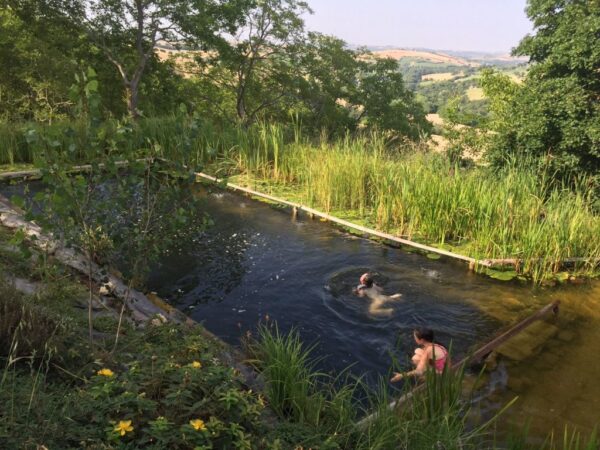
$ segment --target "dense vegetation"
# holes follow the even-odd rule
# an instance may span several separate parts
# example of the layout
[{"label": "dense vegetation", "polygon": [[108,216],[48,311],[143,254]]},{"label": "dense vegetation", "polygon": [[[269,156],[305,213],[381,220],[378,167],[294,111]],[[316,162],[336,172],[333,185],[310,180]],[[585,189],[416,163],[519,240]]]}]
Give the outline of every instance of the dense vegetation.
[{"label": "dense vegetation", "polygon": [[[246,126],[259,120],[286,121],[294,115],[319,132],[323,129],[333,132],[361,127],[389,128],[415,139],[430,129],[421,108],[410,91],[405,89],[395,60],[372,60],[367,53],[350,51],[340,39],[306,31],[300,15],[308,10],[306,3],[293,0],[239,1],[120,2],[107,0],[98,2],[65,2],[6,1],[1,11],[2,27],[0,61],[11,70],[3,71],[0,84],[3,119],[12,121],[26,119],[49,123],[70,117],[77,91],[85,90],[90,84],[81,73],[92,67],[96,70],[103,114],[121,117],[126,111],[130,117],[169,114],[183,106],[219,121]],[[158,43],[182,50],[166,61],[161,61],[156,48]]]},{"label": "dense vegetation", "polygon": [[[0,266],[4,274],[15,275],[35,283],[35,292],[25,294],[16,290],[4,275],[0,280],[0,362],[0,443],[6,448],[97,448],[250,449],[281,450],[307,448],[357,450],[362,449],[428,449],[442,446],[448,449],[513,449],[528,448],[525,434],[510,436],[506,445],[498,446],[490,427],[494,420],[481,423],[462,388],[464,373],[447,371],[440,377],[429,372],[427,385],[400,412],[388,409],[391,393],[383,383],[374,390],[351,378],[336,378],[317,372],[311,350],[302,343],[297,333],[281,335],[276,327],[261,326],[257,337],[246,342],[252,362],[264,379],[264,393],[250,389],[241,375],[222,355],[224,348],[198,326],[185,326],[153,320],[141,329],[125,322],[118,348],[113,348],[113,339],[119,325],[113,310],[96,302],[93,344],[84,333],[86,292],[73,275],[50,259],[30,258],[25,249],[7,246],[15,237],[3,231],[0,235]],[[548,440],[539,450],[593,449],[597,443],[593,436],[588,442],[576,433],[566,432],[564,438]],[[360,423],[366,413],[376,413],[370,420]],[[357,395],[364,399],[361,407],[355,402]]]},{"label": "dense vegetation", "polygon": [[[497,71],[409,64],[375,57],[367,50],[351,50],[339,39],[306,30],[302,17],[310,8],[299,0],[53,0],[4,0],[0,8],[0,165],[41,167],[48,188],[35,199],[46,206],[38,221],[66,243],[84,252],[90,265],[121,266],[130,286],[143,286],[144,272],[168,242],[193,219],[179,203],[191,170],[205,170],[388,232],[479,258],[514,258],[512,270],[487,273],[500,279],[567,280],[573,275],[597,276],[600,257],[600,108],[599,60],[600,7],[597,1],[530,0],[527,12],[537,32],[521,41],[514,54],[530,56],[530,66],[522,84]],[[0,270],[43,283],[43,292],[25,296],[0,279],[0,444],[10,447],[89,448],[293,448],[312,445],[322,449],[379,448],[493,448],[495,444],[469,418],[469,408],[460,391],[462,373],[431,376],[426,389],[401,415],[387,411],[388,392],[384,387],[367,397],[378,418],[364,429],[356,424],[362,412],[353,401],[361,383],[318,375],[297,335],[282,336],[266,327],[249,348],[265,381],[267,398],[249,391],[239,376],[220,359],[221,349],[199,330],[168,324],[137,329],[127,323],[124,303],[115,305],[109,317],[96,317],[90,273],[84,297],[72,275],[42,255],[22,247],[23,236],[1,236]],[[425,112],[438,112],[447,120],[448,153],[433,154],[426,143],[432,129]],[[73,178],[68,170],[73,163],[93,163],[91,173]],[[422,81],[422,75],[447,72],[458,75],[453,81]],[[486,99],[468,100],[466,90],[482,85]],[[125,176],[118,167],[119,159],[152,161],[132,164]],[[549,447],[579,448],[567,433],[564,442]],[[112,197],[106,197],[106,175],[114,178]],[[562,260],[582,257],[566,273]],[[477,165],[466,160],[467,151],[482,157]],[[136,223],[124,232],[114,224]],[[597,447],[593,436],[587,448]]]},{"label": "dense vegetation", "polygon": [[494,165],[502,165],[508,155],[521,158],[531,156],[538,160],[538,165],[546,167],[563,177],[576,176],[583,172],[597,176],[600,172],[600,70],[600,50],[598,40],[600,33],[600,5],[597,1],[531,0],[526,11],[535,26],[536,35],[525,37],[513,53],[530,57],[531,65],[523,84],[517,84],[500,75],[489,73],[484,77],[483,86],[491,102],[492,120],[489,128],[493,131],[490,145],[489,156]]}]

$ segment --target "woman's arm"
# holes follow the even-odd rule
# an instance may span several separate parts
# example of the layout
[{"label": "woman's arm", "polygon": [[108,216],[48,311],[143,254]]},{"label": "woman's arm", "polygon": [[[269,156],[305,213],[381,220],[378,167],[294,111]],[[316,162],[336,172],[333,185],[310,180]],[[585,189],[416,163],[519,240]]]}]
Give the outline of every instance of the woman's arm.
[{"label": "woman's arm", "polygon": [[421,376],[426,372],[428,363],[431,358],[431,348],[433,347],[428,347],[423,353],[421,358],[418,363],[415,369],[404,373],[394,372],[394,376],[389,380],[392,382],[397,382],[404,378],[414,376]]}]

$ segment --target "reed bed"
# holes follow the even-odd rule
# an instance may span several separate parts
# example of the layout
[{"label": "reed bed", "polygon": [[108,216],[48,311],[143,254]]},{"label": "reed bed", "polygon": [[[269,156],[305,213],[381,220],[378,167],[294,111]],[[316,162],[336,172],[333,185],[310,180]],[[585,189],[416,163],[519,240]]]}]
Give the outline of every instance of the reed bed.
[{"label": "reed bed", "polygon": [[539,281],[553,277],[563,269],[561,260],[576,257],[590,258],[576,266],[574,272],[587,276],[597,275],[600,255],[600,216],[594,208],[594,185],[591,179],[582,179],[568,187],[549,183],[551,176],[526,168],[534,166],[518,161],[499,171],[484,167],[462,168],[450,162],[444,155],[434,154],[415,144],[392,144],[382,132],[356,137],[347,136],[333,141],[303,136],[300,126],[285,127],[273,124],[261,124],[249,129],[216,126],[197,118],[186,116],[173,116],[164,118],[146,118],[133,125],[109,120],[92,132],[84,122],[43,125],[0,126],[0,163],[39,162],[53,148],[71,154],[74,162],[87,162],[107,152],[130,151],[149,145],[157,146],[165,158],[183,161],[196,170],[203,169],[219,177],[238,176],[238,181],[265,191],[399,236],[449,249],[479,259],[517,258],[524,261],[514,272]]},{"label": "reed bed", "polygon": [[[259,326],[258,339],[247,342],[249,351],[255,358],[254,363],[263,376],[269,405],[280,419],[280,428],[290,427],[298,445],[304,448],[313,447],[360,450],[385,449],[490,449],[584,450],[598,448],[597,433],[585,436],[575,430],[565,429],[563,434],[552,432],[542,445],[531,445],[527,427],[500,442],[493,429],[503,415],[510,412],[511,401],[486,421],[476,420],[477,410],[472,391],[463,388],[464,368],[454,370],[446,369],[441,375],[429,370],[426,375],[424,388],[413,392],[412,398],[395,409],[388,408],[393,396],[409,393],[415,384],[407,382],[401,391],[393,392],[383,378],[375,388],[368,388],[357,378],[336,379],[315,369],[319,362],[312,357],[311,348],[303,345],[299,334],[295,329],[285,335],[275,327]],[[365,397],[362,405],[357,403],[357,392]],[[371,420],[363,422],[359,419],[371,413]]]},{"label": "reed bed", "polygon": [[[414,399],[399,409],[390,409],[391,392],[387,383],[382,380],[377,388],[371,390],[359,380],[348,377],[341,379],[317,371],[315,367],[319,362],[312,357],[311,348],[303,345],[297,330],[284,335],[275,327],[261,326],[257,340],[249,343],[249,350],[256,358],[253,362],[264,377],[269,405],[280,419],[307,426],[309,431],[298,444],[307,447],[327,443],[326,448],[351,449],[408,449],[451,448],[473,449],[490,448],[483,444],[490,435],[487,430],[493,421],[476,428],[467,423],[471,403],[464,400],[462,387],[463,373],[448,370],[441,376],[431,373],[427,374],[427,388],[414,395]],[[361,424],[359,419],[369,412],[376,412],[367,423]],[[364,397],[363,407],[356,402],[358,392]],[[413,384],[407,383],[403,392],[408,392]]]},{"label": "reed bed", "polygon": [[580,273],[591,275],[597,273],[597,261],[600,257],[600,216],[593,210],[594,199],[590,181],[582,178],[576,188],[553,185],[533,171],[514,164],[498,172],[484,167],[465,169],[453,164],[444,156],[427,152],[419,147],[390,148],[381,134],[315,143],[298,139],[284,145],[284,133],[276,127],[263,127],[257,135],[230,149],[229,154],[235,164],[227,166],[231,174],[242,174],[247,184],[260,184],[262,189],[276,195],[294,193],[295,200],[335,215],[361,217],[365,223],[379,230],[446,248],[480,259],[518,258],[524,261],[516,270],[539,281],[562,270],[561,260],[576,257],[590,258],[575,268]]}]

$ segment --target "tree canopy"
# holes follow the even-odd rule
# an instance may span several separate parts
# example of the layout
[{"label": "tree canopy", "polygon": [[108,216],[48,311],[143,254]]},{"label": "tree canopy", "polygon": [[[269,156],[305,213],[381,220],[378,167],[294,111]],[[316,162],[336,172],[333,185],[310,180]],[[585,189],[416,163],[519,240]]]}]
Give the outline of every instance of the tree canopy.
[{"label": "tree canopy", "polygon": [[353,51],[340,39],[306,30],[303,18],[310,10],[305,2],[297,0],[125,0],[54,0],[48,3],[29,0],[5,0],[0,11],[0,60],[5,68],[0,77],[0,103],[5,107],[4,120],[32,119],[49,122],[77,114],[70,96],[73,84],[82,83],[74,77],[94,67],[94,83],[106,115],[116,117],[127,115],[134,119],[141,115],[163,115],[178,111],[182,103],[212,120],[216,119],[247,126],[262,120],[285,122],[294,116],[312,131],[338,134],[372,128],[388,130],[415,141],[429,132],[423,110],[405,86],[396,61],[377,59],[363,50]]},{"label": "tree canopy", "polygon": [[531,65],[526,78],[522,84],[517,84],[502,76],[489,71],[484,74],[482,84],[491,102],[493,136],[489,156],[496,165],[512,156],[527,157],[564,177],[572,175],[581,171],[597,175],[600,170],[600,44],[600,2],[592,0],[529,0],[526,12],[534,24],[535,34],[526,36],[514,50],[513,54],[529,56]]}]

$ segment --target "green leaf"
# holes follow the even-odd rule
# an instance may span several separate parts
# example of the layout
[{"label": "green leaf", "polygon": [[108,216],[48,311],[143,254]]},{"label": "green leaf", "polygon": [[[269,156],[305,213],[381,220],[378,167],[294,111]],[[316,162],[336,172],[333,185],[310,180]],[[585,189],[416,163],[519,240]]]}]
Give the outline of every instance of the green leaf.
[{"label": "green leaf", "polygon": [[17,195],[13,195],[10,200],[12,204],[19,208],[24,208],[25,204],[24,200],[21,196]]},{"label": "green leaf", "polygon": [[560,282],[562,283],[567,281],[568,280],[570,275],[569,274],[568,272],[560,272],[556,274],[556,279]]},{"label": "green leaf", "polygon": [[86,86],[86,89],[90,92],[97,92],[99,83],[98,82],[96,79],[89,81]]},{"label": "green leaf", "polygon": [[487,275],[494,279],[502,281],[509,281],[513,279],[519,275],[513,270],[507,271],[503,271],[491,269],[487,269],[486,272]]}]

